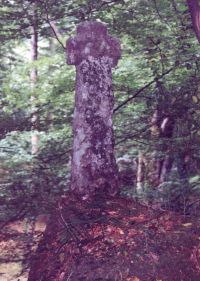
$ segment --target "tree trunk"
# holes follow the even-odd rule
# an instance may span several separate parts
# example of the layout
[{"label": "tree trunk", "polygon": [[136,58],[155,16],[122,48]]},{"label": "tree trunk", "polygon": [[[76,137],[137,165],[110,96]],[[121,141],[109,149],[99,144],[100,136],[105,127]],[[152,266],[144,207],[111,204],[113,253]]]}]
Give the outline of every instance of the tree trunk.
[{"label": "tree trunk", "polygon": [[186,184],[187,182],[188,184],[188,174],[187,167],[185,159],[185,153],[183,151],[179,150],[177,153],[177,170],[178,176],[180,181]]},{"label": "tree trunk", "polygon": [[[36,98],[35,94],[38,77],[37,67],[34,65],[32,68],[30,78],[31,79],[32,93],[31,101],[33,110],[32,119],[32,135],[31,139],[32,147],[32,154],[34,155],[38,153],[39,149],[39,137],[38,133],[39,121],[39,117],[37,111],[35,107]],[[31,28],[32,33],[31,40],[31,59],[32,63],[36,62],[38,59],[38,39],[37,22],[37,18],[35,13],[34,16],[34,21]]]},{"label": "tree trunk", "polygon": [[200,8],[198,2],[198,0],[187,0],[188,5],[192,20],[193,28],[196,34],[196,36],[200,44]]},{"label": "tree trunk", "polygon": [[138,159],[137,174],[137,178],[136,182],[137,180],[136,190],[139,195],[143,190],[144,188],[145,172],[145,165],[144,156],[143,152],[139,151]]},{"label": "tree trunk", "polygon": [[160,121],[162,117],[161,116],[161,111],[158,109],[156,109],[152,117],[150,126],[151,136],[152,141],[156,142],[155,143],[155,148],[153,152],[151,155],[148,165],[148,173],[147,175],[149,184],[153,186],[154,187],[158,185],[159,185],[159,178],[161,167],[160,149],[160,145],[156,143],[159,141],[160,137]]},{"label": "tree trunk", "polygon": [[159,143],[156,146],[156,150],[154,151],[150,165],[149,182],[155,186],[157,186],[167,180],[171,170],[174,161],[173,156],[170,155],[170,145],[167,141],[172,138],[173,134],[174,125],[174,121],[172,117],[160,112],[158,112],[158,110],[154,113],[151,124],[151,128],[152,138],[156,140],[154,141]]},{"label": "tree trunk", "polygon": [[70,38],[67,43],[68,59],[68,64],[76,65],[76,90],[75,105],[73,125],[73,147],[71,177],[71,190],[85,198],[86,198],[98,191],[99,192],[107,190],[111,194],[115,195],[118,191],[118,174],[116,162],[114,154],[114,137],[112,119],[114,100],[112,88],[112,74],[111,69],[116,65],[120,55],[120,46],[118,40],[112,37],[107,34],[107,29],[103,24],[96,22],[86,22],[78,26],[77,30],[77,34],[75,38]]},{"label": "tree trunk", "polygon": [[168,155],[166,155],[165,158],[162,163],[162,167],[159,178],[160,179],[160,183],[162,183],[169,180],[168,179],[168,178],[172,168],[173,162],[174,161],[173,157],[172,157]]}]

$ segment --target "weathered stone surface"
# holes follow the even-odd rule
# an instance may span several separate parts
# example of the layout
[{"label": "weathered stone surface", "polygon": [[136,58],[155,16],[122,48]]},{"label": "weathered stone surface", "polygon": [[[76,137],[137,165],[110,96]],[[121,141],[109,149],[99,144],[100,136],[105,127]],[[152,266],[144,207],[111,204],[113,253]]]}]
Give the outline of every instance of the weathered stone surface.
[{"label": "weathered stone surface", "polygon": [[111,71],[112,67],[116,66],[117,62],[120,57],[120,45],[118,40],[108,35],[106,26],[98,22],[84,22],[77,27],[77,37],[71,38],[67,41],[67,63],[76,65],[76,90],[75,105],[73,127],[73,134],[74,138],[73,145],[71,182],[71,189],[75,192],[84,196],[89,196],[97,191],[107,189],[112,195],[118,192],[118,176],[117,167],[114,154],[114,137],[112,125],[112,117],[114,102],[112,87],[112,75]]},{"label": "weathered stone surface", "polygon": [[109,57],[112,67],[116,66],[121,54],[120,45],[119,40],[107,34],[107,29],[105,25],[99,22],[89,22],[85,22],[80,24],[77,28],[77,37],[69,38],[66,45],[67,53],[67,63],[73,65],[77,65],[81,63],[84,59],[88,59],[90,57],[96,58],[98,59],[102,57]]}]

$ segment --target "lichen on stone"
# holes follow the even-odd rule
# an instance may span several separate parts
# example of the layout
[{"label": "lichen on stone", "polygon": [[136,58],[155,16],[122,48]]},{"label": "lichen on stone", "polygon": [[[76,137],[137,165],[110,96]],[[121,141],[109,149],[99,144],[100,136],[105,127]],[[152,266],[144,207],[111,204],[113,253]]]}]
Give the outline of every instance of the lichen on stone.
[{"label": "lichen on stone", "polygon": [[112,89],[112,67],[115,66],[120,56],[120,46],[118,40],[108,35],[106,27],[102,23],[96,22],[86,22],[77,27],[77,34],[75,38],[70,38],[67,43],[68,63],[76,65],[76,86],[75,109],[73,128],[74,139],[73,144],[71,189],[78,193],[83,195],[93,193],[98,189],[110,189],[111,194],[118,190],[118,173],[114,153],[114,135],[112,125],[112,116],[114,103],[114,99]]}]

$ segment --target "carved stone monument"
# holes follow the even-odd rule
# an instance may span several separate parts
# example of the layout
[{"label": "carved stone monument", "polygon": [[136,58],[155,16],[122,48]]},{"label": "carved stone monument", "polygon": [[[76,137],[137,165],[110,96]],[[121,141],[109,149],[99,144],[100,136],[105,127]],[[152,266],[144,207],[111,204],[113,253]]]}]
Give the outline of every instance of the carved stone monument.
[{"label": "carved stone monument", "polygon": [[107,192],[113,195],[118,192],[118,174],[116,162],[114,154],[114,139],[112,118],[114,102],[114,98],[112,88],[112,68],[116,66],[121,54],[119,40],[108,35],[106,26],[99,22],[88,21],[80,24],[77,28],[77,35],[73,38],[69,38],[66,45],[67,57],[67,63],[76,66],[76,86],[75,107],[73,119],[73,146],[71,176],[71,190],[76,193],[86,198],[100,191]]}]

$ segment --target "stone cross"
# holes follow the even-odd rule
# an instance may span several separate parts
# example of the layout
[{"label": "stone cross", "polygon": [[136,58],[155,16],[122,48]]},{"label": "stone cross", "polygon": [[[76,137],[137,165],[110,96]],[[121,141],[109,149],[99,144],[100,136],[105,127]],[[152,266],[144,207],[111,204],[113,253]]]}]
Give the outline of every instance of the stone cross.
[{"label": "stone cross", "polygon": [[99,22],[87,21],[78,25],[76,37],[67,39],[66,52],[67,50],[67,63],[76,66],[76,86],[75,107],[73,119],[73,146],[71,176],[71,190],[86,199],[97,192],[105,191],[114,196],[118,191],[118,172],[114,152],[114,138],[112,118],[114,102],[114,98],[112,88],[112,74],[111,69],[116,66],[121,53],[119,40],[108,35],[106,26]]}]

